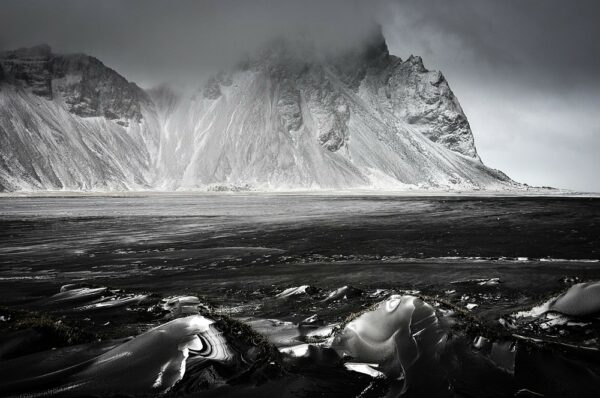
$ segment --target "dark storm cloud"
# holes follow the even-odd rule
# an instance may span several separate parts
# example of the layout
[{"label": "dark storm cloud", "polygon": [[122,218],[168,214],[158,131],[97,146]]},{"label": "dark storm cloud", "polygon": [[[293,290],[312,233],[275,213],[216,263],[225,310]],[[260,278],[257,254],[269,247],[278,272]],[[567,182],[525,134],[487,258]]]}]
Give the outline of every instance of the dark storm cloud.
[{"label": "dark storm cloud", "polygon": [[600,2],[591,0],[568,1],[550,0],[504,0],[500,1],[464,0],[401,0],[388,9],[384,25],[391,51],[403,57],[413,54],[422,55],[427,67],[443,71],[458,97],[473,128],[478,149],[485,163],[504,171],[517,180],[537,185],[547,185],[582,190],[600,191],[600,179],[596,178],[600,167],[600,123],[597,116],[600,98]]},{"label": "dark storm cloud", "polygon": [[[417,42],[419,47],[426,48],[433,57],[458,63],[462,60],[477,61],[474,69],[485,63],[499,73],[519,71],[529,78],[538,78],[540,82],[561,85],[568,89],[580,84],[588,87],[590,78],[597,80],[600,75],[600,30],[600,2],[592,0],[565,1],[559,0],[514,0],[492,1],[470,0],[404,0],[396,3],[393,21],[393,33],[398,39],[399,49],[405,52],[403,46]],[[404,37],[409,43],[404,44]],[[519,79],[519,75],[511,77]]]},{"label": "dark storm cloud", "polygon": [[194,85],[219,68],[228,65],[275,36],[303,34],[316,38],[321,46],[335,50],[359,43],[375,20],[382,24],[391,52],[405,58],[411,54],[422,55],[427,68],[443,70],[472,124],[478,150],[485,162],[504,171],[517,180],[534,184],[600,191],[600,180],[596,175],[600,168],[600,124],[597,117],[600,99],[600,1],[592,0],[313,0],[207,0],[201,1],[117,0],[0,0],[0,48],[7,49],[47,42],[58,52],[85,52],[95,56],[127,77],[145,86],[167,81]]},{"label": "dark storm cloud", "polygon": [[104,0],[100,1],[70,0],[44,1],[10,0],[3,2],[0,17],[0,47],[11,48],[46,42],[59,52],[85,52],[96,56],[131,78],[146,83],[177,77],[198,76],[236,61],[242,53],[250,52],[273,37],[303,34],[317,38],[321,46],[341,49],[360,40],[373,25],[373,7],[369,3],[352,0],[319,1],[265,0],[243,1],[222,0],[174,1],[144,0]]}]

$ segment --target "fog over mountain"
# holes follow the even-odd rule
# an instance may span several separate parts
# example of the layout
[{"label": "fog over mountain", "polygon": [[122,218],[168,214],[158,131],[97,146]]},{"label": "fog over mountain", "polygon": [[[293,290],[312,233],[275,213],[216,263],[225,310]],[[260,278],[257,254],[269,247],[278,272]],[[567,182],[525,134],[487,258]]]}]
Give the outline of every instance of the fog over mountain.
[{"label": "fog over mountain", "polygon": [[48,42],[56,53],[82,52],[95,56],[127,78],[146,88],[165,82],[185,88],[202,86],[218,69],[234,65],[243,54],[250,54],[275,36],[294,37],[300,35],[316,38],[315,45],[330,52],[338,52],[358,45],[374,21],[381,23],[391,53],[406,59],[412,54],[421,55],[427,68],[444,71],[472,127],[479,154],[486,163],[504,171],[517,180],[535,185],[547,185],[584,190],[600,190],[595,174],[600,165],[596,152],[600,146],[600,130],[593,114],[599,103],[600,71],[597,16],[599,12],[597,2],[584,0],[573,3],[554,1],[506,1],[502,2],[459,0],[450,2],[438,0],[412,1],[180,1],[175,8],[167,1],[18,1],[6,0],[0,15],[0,49],[6,50]]},{"label": "fog over mountain", "polygon": [[431,66],[443,70],[459,98],[472,126],[480,155],[487,164],[501,169],[517,180],[539,185],[548,185],[587,191],[600,191],[600,181],[596,176],[600,166],[600,126],[595,115],[600,103],[600,28],[597,22],[600,15],[600,3],[592,0],[569,2],[554,0],[537,1],[532,0],[481,1],[473,0],[404,0],[395,3],[388,14],[393,20],[385,25],[391,52],[401,56],[417,53]]},{"label": "fog over mountain", "polygon": [[529,398],[600,397],[600,121],[600,0],[0,0],[0,397],[28,397],[287,398],[340,397]]},{"label": "fog over mountain", "polygon": [[[319,49],[329,52],[339,52],[360,45],[368,35],[373,23],[379,19],[384,3],[349,0],[317,1],[268,0],[248,1],[226,0],[178,1],[176,7],[169,2],[156,0],[144,1],[92,1],[60,0],[56,2],[35,1],[31,2],[9,1],[4,5],[12,11],[0,17],[3,24],[0,47],[6,50],[47,42],[58,53],[84,52],[92,54],[118,70],[126,77],[146,87],[165,82],[188,86],[191,80],[196,80],[237,62],[245,54],[251,54],[274,38],[310,37]],[[26,22],[35,29],[24,29],[20,21]]]},{"label": "fog over mountain", "polygon": [[447,190],[507,190],[524,189],[501,172],[486,167],[479,158],[467,118],[442,73],[426,69],[420,57],[412,56],[405,60],[390,55],[380,28],[375,24],[361,42],[332,52],[315,45],[311,37],[282,37],[274,39],[230,69],[214,74],[201,88],[185,92],[164,85],[145,91],[96,59],[84,54],[56,54],[47,44],[0,53],[0,190],[82,190],[89,191],[157,189],[162,190],[308,190],[356,188],[390,190],[422,189]]}]

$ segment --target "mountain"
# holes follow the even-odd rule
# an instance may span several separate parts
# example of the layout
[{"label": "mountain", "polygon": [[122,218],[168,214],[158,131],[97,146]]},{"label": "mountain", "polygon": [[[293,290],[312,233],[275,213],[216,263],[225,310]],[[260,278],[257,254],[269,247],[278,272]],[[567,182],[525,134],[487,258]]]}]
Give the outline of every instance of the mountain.
[{"label": "mountain", "polygon": [[154,104],[144,90],[131,83],[96,59],[85,55],[53,55],[49,47],[43,45],[28,49],[21,49],[0,54],[1,81],[0,86],[0,190],[68,189],[73,190],[123,190],[149,187],[154,177],[154,162],[161,134]]},{"label": "mountain", "polygon": [[341,53],[321,53],[304,41],[276,40],[231,70],[216,75],[191,94],[180,94],[164,85],[146,92],[94,58],[86,55],[56,55],[46,45],[0,53],[0,189],[7,191],[47,189],[83,190],[176,189],[335,189],[358,188],[403,189],[416,187],[439,189],[509,189],[519,187],[502,173],[485,166],[478,157],[468,121],[443,75],[426,69],[418,56],[404,60],[389,54],[384,38],[378,32],[359,48]]}]

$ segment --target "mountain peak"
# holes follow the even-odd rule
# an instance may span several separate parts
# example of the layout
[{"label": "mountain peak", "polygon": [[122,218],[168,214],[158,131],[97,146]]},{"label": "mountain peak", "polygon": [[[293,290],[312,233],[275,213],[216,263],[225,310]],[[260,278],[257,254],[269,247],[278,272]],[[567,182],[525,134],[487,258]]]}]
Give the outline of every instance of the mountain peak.
[{"label": "mountain peak", "polygon": [[[0,166],[0,190],[22,187],[57,188],[152,187],[162,189],[209,189],[215,186],[250,186],[256,189],[410,188],[465,189],[514,187],[514,183],[504,175],[483,165],[477,155],[469,123],[442,73],[426,70],[420,57],[411,56],[405,62],[389,53],[381,28],[377,27],[356,42],[328,47],[307,37],[286,37],[273,40],[245,64],[226,73],[215,74],[198,93],[176,93],[164,86],[146,92],[94,58],[82,54],[68,55],[52,54],[48,46],[41,46],[0,54],[0,69],[7,77],[2,87],[16,87],[0,91],[0,101],[9,106],[0,110],[0,139],[10,143],[0,149],[0,157],[17,156],[17,160]],[[38,154],[38,148],[49,148],[43,157]]]},{"label": "mountain peak", "polygon": [[145,92],[94,57],[83,54],[74,54],[64,55],[52,53],[51,47],[45,44],[0,53],[0,66],[5,81],[20,89],[29,91],[38,96],[51,100],[58,96],[65,102],[69,111],[83,117],[93,117],[102,116],[128,126],[130,118],[139,121],[142,117],[140,109],[141,103],[150,101]]}]

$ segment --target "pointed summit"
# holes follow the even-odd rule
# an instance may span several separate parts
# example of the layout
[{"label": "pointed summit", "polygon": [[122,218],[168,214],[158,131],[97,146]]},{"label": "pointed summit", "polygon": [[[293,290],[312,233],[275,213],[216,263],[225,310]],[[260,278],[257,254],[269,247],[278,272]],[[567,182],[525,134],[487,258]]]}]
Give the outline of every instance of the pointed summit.
[{"label": "pointed summit", "polygon": [[30,189],[121,190],[146,188],[165,189],[254,189],[258,190],[337,189],[513,189],[519,186],[499,171],[488,168],[479,160],[468,121],[442,73],[425,69],[420,57],[413,56],[404,62],[390,53],[379,26],[353,43],[320,44],[305,37],[284,38],[273,41],[238,68],[214,76],[197,91],[176,94],[164,87],[146,92],[94,58],[83,54],[67,55],[53,54],[47,45],[0,54],[0,66],[6,75],[0,91],[0,145],[0,159],[12,159],[0,164],[0,190]]}]

